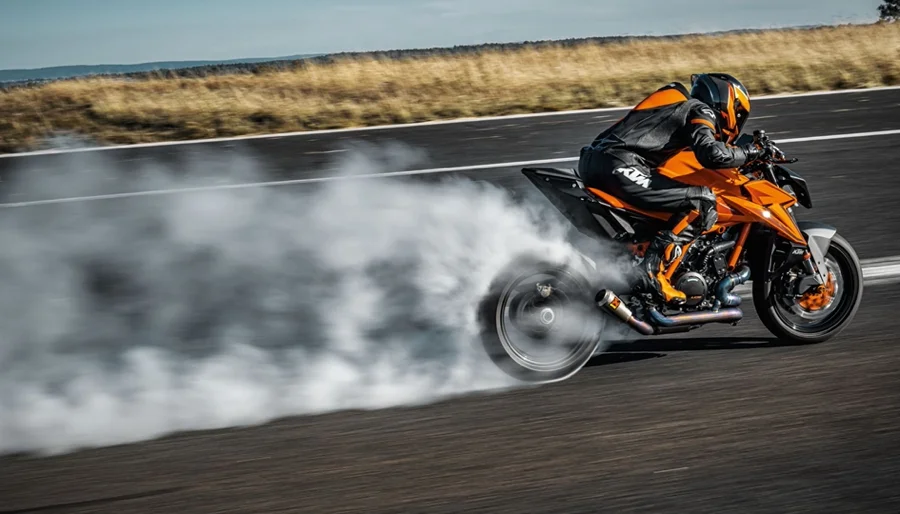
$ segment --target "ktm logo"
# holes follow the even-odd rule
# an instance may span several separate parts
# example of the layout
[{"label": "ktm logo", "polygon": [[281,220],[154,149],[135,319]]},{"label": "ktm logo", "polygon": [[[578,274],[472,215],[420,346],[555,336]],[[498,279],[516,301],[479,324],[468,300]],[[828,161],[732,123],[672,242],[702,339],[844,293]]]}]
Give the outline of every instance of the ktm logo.
[{"label": "ktm logo", "polygon": [[650,176],[640,169],[633,167],[625,167],[614,170],[621,174],[636,184],[648,189],[650,188]]}]

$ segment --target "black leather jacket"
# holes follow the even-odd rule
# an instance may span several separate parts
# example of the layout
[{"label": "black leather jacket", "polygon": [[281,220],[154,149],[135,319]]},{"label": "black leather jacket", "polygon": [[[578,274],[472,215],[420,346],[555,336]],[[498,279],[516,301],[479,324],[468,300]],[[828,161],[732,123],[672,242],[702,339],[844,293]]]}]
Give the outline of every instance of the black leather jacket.
[{"label": "black leather jacket", "polygon": [[657,168],[676,154],[689,148],[693,150],[699,162],[706,168],[715,169],[740,167],[754,157],[755,148],[751,145],[740,147],[728,145],[718,138],[721,133],[716,116],[712,109],[701,101],[691,98],[685,87],[679,83],[672,83],[662,88],[643,101],[618,122],[598,136],[591,145],[595,151],[612,153],[626,162],[635,163],[635,158],[648,167]]}]

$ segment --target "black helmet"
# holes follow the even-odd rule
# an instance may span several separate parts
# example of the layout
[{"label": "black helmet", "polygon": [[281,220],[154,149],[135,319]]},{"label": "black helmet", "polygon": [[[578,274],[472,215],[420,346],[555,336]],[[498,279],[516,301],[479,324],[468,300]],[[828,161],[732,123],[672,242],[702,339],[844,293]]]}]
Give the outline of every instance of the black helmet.
[{"label": "black helmet", "polygon": [[692,83],[691,96],[705,103],[715,111],[721,129],[725,136],[724,140],[729,143],[734,141],[740,133],[750,114],[750,99],[748,91],[743,84],[731,75],[720,73],[710,73],[704,74],[692,75]]}]

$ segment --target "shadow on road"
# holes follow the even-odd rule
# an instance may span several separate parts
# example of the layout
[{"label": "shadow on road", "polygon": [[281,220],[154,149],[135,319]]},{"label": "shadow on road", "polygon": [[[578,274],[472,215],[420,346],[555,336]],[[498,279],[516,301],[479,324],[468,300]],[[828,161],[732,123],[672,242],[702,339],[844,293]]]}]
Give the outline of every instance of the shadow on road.
[{"label": "shadow on road", "polygon": [[602,353],[594,356],[584,367],[591,367],[608,365],[625,363],[664,357],[666,354],[647,352],[616,352]]},{"label": "shadow on road", "polygon": [[785,347],[787,344],[776,338],[770,337],[706,337],[702,338],[641,339],[630,342],[616,342],[603,352],[593,357],[586,367],[591,367],[626,363],[665,357],[667,352],[694,351],[733,350]]},{"label": "shadow on road", "polygon": [[774,337],[699,337],[693,338],[643,339],[630,342],[623,342],[615,343],[605,352],[665,352],[688,351],[731,350],[785,347],[785,343]]},{"label": "shadow on road", "polygon": [[97,507],[114,503],[142,499],[185,491],[186,487],[174,487],[170,488],[142,492],[126,495],[108,497],[69,503],[48,504],[43,506],[11,510],[0,510],[0,514],[20,514],[44,512],[56,512],[63,510]]}]

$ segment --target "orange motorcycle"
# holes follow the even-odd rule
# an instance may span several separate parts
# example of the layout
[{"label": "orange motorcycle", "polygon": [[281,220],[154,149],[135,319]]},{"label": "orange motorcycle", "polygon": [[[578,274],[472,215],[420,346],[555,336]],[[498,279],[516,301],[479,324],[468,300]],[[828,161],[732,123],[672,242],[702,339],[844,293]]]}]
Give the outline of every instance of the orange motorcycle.
[{"label": "orange motorcycle", "polygon": [[[709,186],[717,195],[718,223],[687,246],[665,271],[671,283],[688,297],[679,305],[664,304],[634,289],[634,280],[626,280],[614,287],[604,283],[602,265],[581,254],[575,262],[553,262],[534,256],[518,257],[496,277],[479,307],[482,344],[493,361],[505,372],[523,381],[542,382],[566,379],[581,369],[596,352],[608,320],[619,321],[639,334],[646,336],[686,332],[710,323],[736,324],[742,319],[741,298],[733,289],[751,280],[753,304],[764,325],[777,337],[791,343],[819,343],[836,335],[848,325],[858,309],[863,292],[863,277],[859,259],[851,245],[832,226],[812,221],[797,221],[792,210],[797,205],[813,208],[806,180],[785,166],[796,161],[770,155],[734,170],[704,170],[690,150],[674,156],[659,169],[660,173],[687,184]],[[574,169],[526,168],[521,171],[579,231],[591,237],[619,243],[629,254],[630,271],[635,273],[651,238],[672,214],[641,210],[603,191],[586,187]],[[751,136],[757,144],[770,144],[763,130]],[[744,135],[736,144],[745,144],[750,136]]]}]

